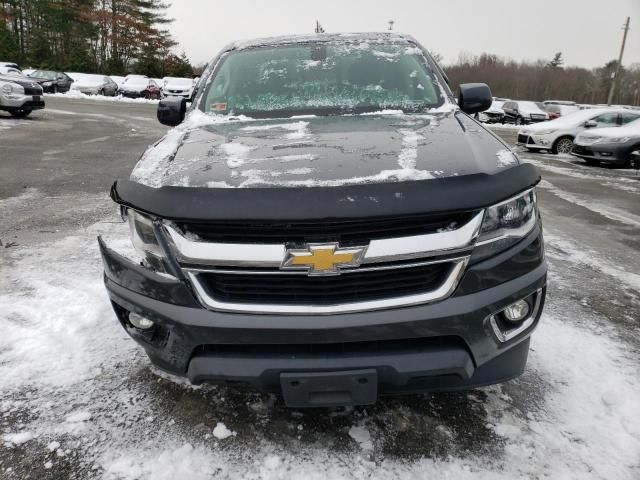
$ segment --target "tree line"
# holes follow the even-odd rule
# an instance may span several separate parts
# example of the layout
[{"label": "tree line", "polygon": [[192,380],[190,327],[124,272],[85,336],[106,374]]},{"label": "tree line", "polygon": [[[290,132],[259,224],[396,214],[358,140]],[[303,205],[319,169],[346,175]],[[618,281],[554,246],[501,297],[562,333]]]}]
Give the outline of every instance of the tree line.
[{"label": "tree line", "polygon": [[184,53],[178,55],[173,51],[176,44],[166,26],[173,21],[166,16],[167,5],[161,0],[0,0],[0,61],[14,61],[25,67],[41,68],[90,73],[116,74],[139,73],[154,77],[170,76],[192,76],[193,69]]},{"label": "tree line", "polygon": [[[577,67],[563,67],[562,53],[558,52],[551,61],[540,60],[533,62],[519,62],[488,53],[479,55],[461,54],[456,62],[444,66],[452,87],[469,82],[483,82],[489,85],[494,96],[520,100],[544,101],[549,99],[572,100],[578,103],[603,104],[607,101],[612,76],[616,69],[617,60],[612,60],[600,67],[592,69]],[[613,104],[628,105],[640,105],[640,64],[633,64],[627,67],[621,66]]]}]

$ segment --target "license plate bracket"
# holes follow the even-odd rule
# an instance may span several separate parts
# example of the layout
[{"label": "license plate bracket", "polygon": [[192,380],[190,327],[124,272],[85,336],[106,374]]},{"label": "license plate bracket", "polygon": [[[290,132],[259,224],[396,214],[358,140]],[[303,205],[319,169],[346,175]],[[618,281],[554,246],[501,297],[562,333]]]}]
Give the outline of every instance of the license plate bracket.
[{"label": "license plate bracket", "polygon": [[309,407],[324,407],[354,405],[368,405],[376,402],[378,386],[377,370],[372,368],[356,370],[325,372],[310,372],[280,373],[280,380],[283,396],[287,406],[296,408]]}]

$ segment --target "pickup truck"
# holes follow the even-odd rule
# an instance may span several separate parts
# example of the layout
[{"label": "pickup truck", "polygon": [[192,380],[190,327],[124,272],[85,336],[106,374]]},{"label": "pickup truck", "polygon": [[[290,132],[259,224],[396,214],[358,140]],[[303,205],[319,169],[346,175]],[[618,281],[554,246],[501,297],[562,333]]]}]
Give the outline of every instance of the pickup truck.
[{"label": "pickup truck", "polygon": [[541,178],[534,165],[523,163],[507,145],[471,117],[492,105],[491,91],[485,84],[462,84],[455,99],[443,71],[412,37],[391,32],[278,37],[231,44],[211,61],[198,84],[192,104],[179,97],[164,98],[157,107],[160,122],[176,127],[144,153],[128,178],[115,182],[110,193],[128,224],[138,258],[131,259],[99,239],[106,287],[119,322],[158,368],[196,383],[211,382],[275,393],[294,408],[371,404],[384,395],[463,389],[507,381],[524,372],[531,335],[539,322],[545,298],[547,270],[535,187]]}]

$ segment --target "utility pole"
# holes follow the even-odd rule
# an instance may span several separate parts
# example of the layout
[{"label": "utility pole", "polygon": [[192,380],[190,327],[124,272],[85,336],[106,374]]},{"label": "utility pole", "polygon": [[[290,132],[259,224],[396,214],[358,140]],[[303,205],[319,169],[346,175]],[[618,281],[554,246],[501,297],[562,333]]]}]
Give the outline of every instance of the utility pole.
[{"label": "utility pole", "polygon": [[391,31],[393,30],[394,20],[389,20],[391,21],[388,21],[389,26],[388,30]]},{"label": "utility pole", "polygon": [[624,29],[624,33],[619,56],[615,71],[612,76],[612,81],[609,93],[607,104],[611,106],[615,92],[616,84],[617,84],[623,56],[626,42],[627,35],[629,28],[630,21],[630,17],[627,17]]}]

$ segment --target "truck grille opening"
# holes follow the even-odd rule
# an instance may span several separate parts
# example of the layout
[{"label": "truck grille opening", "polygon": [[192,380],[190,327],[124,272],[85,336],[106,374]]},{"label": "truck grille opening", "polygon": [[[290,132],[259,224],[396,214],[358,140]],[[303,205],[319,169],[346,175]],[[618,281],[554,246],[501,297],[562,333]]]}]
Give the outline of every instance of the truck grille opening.
[{"label": "truck grille opening", "polygon": [[217,300],[232,303],[293,305],[301,304],[326,305],[391,298],[417,294],[437,289],[445,280],[451,269],[451,263],[446,262],[398,269],[343,273],[339,276],[309,276],[297,274],[253,274],[208,272],[198,273],[198,280],[209,295]]},{"label": "truck grille opening", "polygon": [[344,354],[349,355],[358,355],[392,353],[400,352],[404,353],[415,352],[439,348],[459,348],[468,350],[467,345],[460,337],[452,336],[406,338],[394,339],[355,341],[351,342],[317,343],[247,344],[208,344],[199,346],[192,352],[192,357],[205,354],[239,356],[245,355],[256,356],[320,356]]},{"label": "truck grille opening", "polygon": [[365,244],[374,239],[400,237],[433,233],[443,229],[458,228],[468,222],[476,212],[464,212],[455,214],[404,217],[360,219],[339,221],[296,221],[226,222],[178,223],[177,225],[182,232],[192,234],[204,241],[226,243],[293,243],[337,241],[343,246],[350,245]]}]

